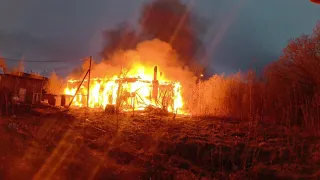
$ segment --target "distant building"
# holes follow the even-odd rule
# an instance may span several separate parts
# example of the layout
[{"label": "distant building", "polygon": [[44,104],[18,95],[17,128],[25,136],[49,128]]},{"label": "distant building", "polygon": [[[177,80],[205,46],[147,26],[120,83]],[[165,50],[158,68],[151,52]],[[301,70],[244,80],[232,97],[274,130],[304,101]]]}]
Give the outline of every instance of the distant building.
[{"label": "distant building", "polygon": [[3,88],[7,89],[10,93],[11,98],[12,98],[17,95],[19,103],[32,104],[40,103],[42,99],[42,95],[45,91],[43,89],[48,80],[48,78],[40,76],[36,76],[31,74],[25,73],[21,73],[20,75],[6,74],[0,74],[0,86],[1,90]]}]

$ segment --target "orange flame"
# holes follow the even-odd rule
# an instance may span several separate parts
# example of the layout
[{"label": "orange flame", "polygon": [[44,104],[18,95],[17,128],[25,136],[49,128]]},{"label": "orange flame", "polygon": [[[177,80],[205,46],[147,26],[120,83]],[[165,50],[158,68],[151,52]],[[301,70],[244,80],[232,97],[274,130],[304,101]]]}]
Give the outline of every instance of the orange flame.
[{"label": "orange flame", "polygon": [[[161,72],[159,76],[157,71],[139,64],[134,64],[130,71],[126,72],[125,75],[115,76],[111,79],[107,78],[90,78],[89,103],[89,108],[105,108],[107,104],[119,106],[123,111],[138,110],[143,110],[150,106],[166,109],[167,111],[182,114],[183,100],[181,94],[181,82],[169,82]],[[71,106],[82,107],[87,107],[87,80],[85,80],[74,99]],[[64,89],[64,94],[74,96],[76,92],[77,86],[79,86],[80,80],[68,79],[68,87]]]}]

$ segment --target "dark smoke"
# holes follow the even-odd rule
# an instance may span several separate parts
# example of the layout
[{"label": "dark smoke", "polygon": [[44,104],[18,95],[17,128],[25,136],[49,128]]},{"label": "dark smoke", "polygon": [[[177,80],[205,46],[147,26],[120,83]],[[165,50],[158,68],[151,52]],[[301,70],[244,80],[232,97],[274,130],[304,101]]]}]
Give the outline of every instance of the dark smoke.
[{"label": "dark smoke", "polygon": [[126,23],[121,23],[116,27],[112,29],[104,31],[104,37],[105,43],[102,50],[101,54],[104,59],[108,59],[118,50],[125,50],[134,49],[138,43],[142,40],[141,35],[133,28],[128,24]]},{"label": "dark smoke", "polygon": [[103,58],[106,59],[113,53],[118,50],[125,50],[132,49],[140,42],[144,40],[157,38],[171,44],[173,48],[179,55],[181,64],[187,66],[197,73],[202,73],[204,69],[197,60],[201,59],[205,52],[203,47],[203,43],[200,39],[201,34],[205,32],[206,28],[202,19],[192,12],[192,5],[182,3],[180,0],[156,0],[154,1],[143,5],[139,22],[141,32],[138,33],[135,29],[124,23],[114,29],[106,31],[104,34],[105,42],[102,53]]}]

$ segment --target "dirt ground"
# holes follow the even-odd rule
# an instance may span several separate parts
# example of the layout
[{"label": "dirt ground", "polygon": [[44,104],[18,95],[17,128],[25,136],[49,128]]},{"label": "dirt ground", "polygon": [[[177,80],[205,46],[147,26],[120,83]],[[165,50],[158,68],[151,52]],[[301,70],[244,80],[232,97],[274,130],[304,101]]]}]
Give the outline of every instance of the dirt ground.
[{"label": "dirt ground", "polygon": [[21,110],[15,117],[1,118],[0,123],[0,179],[34,179],[38,180],[49,179],[128,179],[132,180],[139,179],[157,180],[162,179],[313,179],[320,179],[320,139],[308,135],[293,128],[285,128],[281,126],[272,125],[265,122],[253,123],[219,118],[195,118],[169,115],[165,117],[148,114],[136,113],[133,117],[131,113],[116,115],[108,115],[102,112],[92,111],[88,113],[83,109],[74,109],[68,110],[46,107]]}]

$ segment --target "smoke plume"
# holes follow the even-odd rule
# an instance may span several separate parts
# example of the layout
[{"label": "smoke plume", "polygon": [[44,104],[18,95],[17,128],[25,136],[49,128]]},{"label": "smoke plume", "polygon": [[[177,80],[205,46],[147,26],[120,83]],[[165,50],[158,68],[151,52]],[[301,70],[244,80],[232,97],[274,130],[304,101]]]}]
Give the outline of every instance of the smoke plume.
[{"label": "smoke plume", "polygon": [[[169,43],[176,52],[179,57],[180,65],[187,66],[196,73],[202,73],[203,69],[197,60],[202,58],[200,57],[204,55],[204,51],[200,37],[201,33],[203,33],[206,28],[199,17],[194,14],[191,10],[192,8],[192,4],[187,5],[177,0],[157,0],[147,3],[145,3],[142,9],[139,21],[141,31],[139,32],[125,23],[120,25],[114,29],[106,31],[104,35],[105,44],[101,53],[104,59],[109,60],[113,53],[115,53],[120,50],[124,50],[132,49],[140,42],[145,40],[158,39],[167,43]],[[152,62],[152,58],[148,60]]]},{"label": "smoke plume", "polygon": [[11,75],[12,74],[20,76],[23,74],[25,69],[23,60],[20,60],[17,65],[18,66],[14,67],[11,71]]},{"label": "smoke plume", "polygon": [[51,94],[58,95],[62,93],[63,93],[62,84],[62,80],[60,80],[56,73],[53,71],[50,76],[47,83],[46,83],[44,88],[46,92]]},{"label": "smoke plume", "polygon": [[158,72],[162,75],[158,78],[167,81],[178,81],[185,84],[186,83],[194,81],[195,77],[193,73],[187,66],[183,66],[176,51],[166,42],[156,39],[152,40],[148,40],[138,43],[135,49],[132,49],[124,51],[116,51],[109,59],[93,66],[91,76],[93,78],[98,77],[111,78],[115,76],[125,72],[127,76],[139,76],[148,80],[152,80],[153,76],[153,70],[154,66],[158,66]]}]

